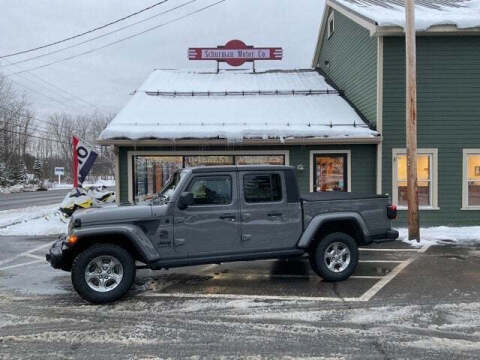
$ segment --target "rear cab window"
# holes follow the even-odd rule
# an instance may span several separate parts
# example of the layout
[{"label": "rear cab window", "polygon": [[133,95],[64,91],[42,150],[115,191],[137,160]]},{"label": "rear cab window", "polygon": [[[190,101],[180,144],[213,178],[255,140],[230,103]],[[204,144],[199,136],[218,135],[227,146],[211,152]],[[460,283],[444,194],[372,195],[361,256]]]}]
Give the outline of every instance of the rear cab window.
[{"label": "rear cab window", "polygon": [[274,173],[272,174],[247,174],[243,176],[243,190],[244,202],[249,203],[281,202],[283,197],[281,174]]}]

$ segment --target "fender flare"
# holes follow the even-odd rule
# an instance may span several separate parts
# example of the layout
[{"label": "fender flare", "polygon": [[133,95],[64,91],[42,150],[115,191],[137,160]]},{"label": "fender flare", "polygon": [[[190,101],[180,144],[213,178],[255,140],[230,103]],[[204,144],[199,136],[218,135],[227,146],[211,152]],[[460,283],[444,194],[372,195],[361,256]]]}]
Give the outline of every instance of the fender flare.
[{"label": "fender flare", "polygon": [[78,237],[80,243],[82,238],[88,237],[105,236],[111,236],[120,235],[126,237],[131,245],[135,248],[143,259],[145,261],[149,263],[158,259],[160,255],[149,239],[140,227],[132,224],[117,224],[113,225],[97,226],[83,228],[74,229],[74,234]]},{"label": "fender flare", "polygon": [[369,237],[369,233],[368,228],[365,222],[362,217],[358,213],[354,212],[337,212],[335,213],[321,214],[314,217],[310,222],[300,238],[298,242],[297,247],[302,248],[308,248],[311,244],[314,239],[316,232],[324,225],[329,222],[334,221],[352,221],[356,223],[359,227],[362,232],[365,239]]}]

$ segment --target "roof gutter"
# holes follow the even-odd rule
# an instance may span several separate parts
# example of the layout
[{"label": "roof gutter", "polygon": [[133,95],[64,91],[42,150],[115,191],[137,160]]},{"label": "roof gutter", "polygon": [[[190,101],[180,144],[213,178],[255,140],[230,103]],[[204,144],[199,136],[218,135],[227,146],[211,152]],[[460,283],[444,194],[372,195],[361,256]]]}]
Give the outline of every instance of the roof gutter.
[{"label": "roof gutter", "polygon": [[[246,145],[253,146],[278,145],[312,145],[335,144],[379,144],[382,140],[382,136],[377,136],[375,137],[368,137],[362,138],[356,137],[334,138],[320,138],[316,137],[296,138],[283,139],[283,141],[279,139],[245,139],[240,142],[236,142],[235,145],[238,146]],[[142,139],[138,140],[124,139],[116,139],[98,140],[97,143],[101,145],[132,146],[190,146],[209,145],[213,146],[218,145],[232,145],[231,141],[224,139],[209,139],[203,138],[201,139]]]}]

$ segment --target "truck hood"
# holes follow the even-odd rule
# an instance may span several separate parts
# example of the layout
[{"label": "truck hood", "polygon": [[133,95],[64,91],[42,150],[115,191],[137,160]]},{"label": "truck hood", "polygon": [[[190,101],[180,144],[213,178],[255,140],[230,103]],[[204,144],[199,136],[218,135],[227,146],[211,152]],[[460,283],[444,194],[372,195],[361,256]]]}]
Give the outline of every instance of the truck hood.
[{"label": "truck hood", "polygon": [[81,227],[86,226],[99,224],[123,222],[129,222],[140,219],[152,217],[152,206],[148,205],[135,205],[131,206],[120,206],[101,208],[92,208],[75,212],[71,221],[74,222],[78,218],[81,222]]}]

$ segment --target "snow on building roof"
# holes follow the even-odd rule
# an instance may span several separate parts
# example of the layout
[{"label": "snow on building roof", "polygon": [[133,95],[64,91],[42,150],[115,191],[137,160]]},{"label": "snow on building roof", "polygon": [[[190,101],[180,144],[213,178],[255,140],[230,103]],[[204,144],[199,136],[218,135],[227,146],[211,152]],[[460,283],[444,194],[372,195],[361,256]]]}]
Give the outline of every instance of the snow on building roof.
[{"label": "snow on building roof", "polygon": [[[415,13],[415,22],[417,31],[424,31],[433,26],[446,25],[453,25],[460,29],[466,29],[480,27],[480,0],[416,0]],[[330,0],[330,2],[344,7],[371,21],[380,26],[398,26],[405,29],[405,0]]]},{"label": "snow on building roof", "polygon": [[118,139],[131,140],[164,139],[174,140],[203,138],[214,139],[224,139],[231,142],[240,142],[246,139],[283,139],[303,137],[335,138],[342,139],[375,138],[378,134],[369,128],[352,107],[341,97],[337,91],[327,84],[324,78],[313,70],[277,71],[258,73],[250,73],[234,71],[222,71],[218,74],[171,70],[156,70],[150,76],[100,135],[100,140],[105,141]]}]

